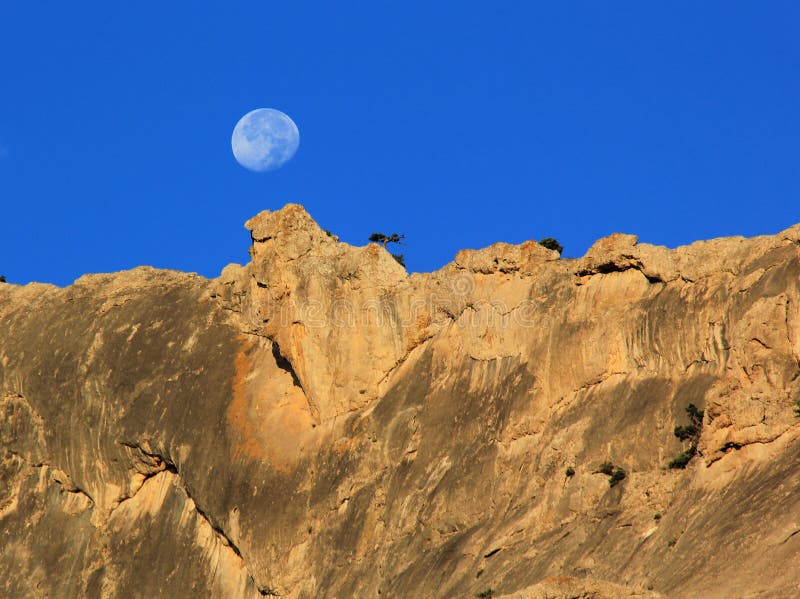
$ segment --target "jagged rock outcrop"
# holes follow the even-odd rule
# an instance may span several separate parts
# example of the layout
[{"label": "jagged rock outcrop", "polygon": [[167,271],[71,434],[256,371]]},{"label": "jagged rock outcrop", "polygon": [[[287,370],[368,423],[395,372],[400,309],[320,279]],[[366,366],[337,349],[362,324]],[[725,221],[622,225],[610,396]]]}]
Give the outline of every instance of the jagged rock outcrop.
[{"label": "jagged rock outcrop", "polygon": [[[597,241],[582,259],[566,260],[533,242],[461,251],[453,262],[435,273],[410,275],[380,246],[352,247],[323,232],[299,205],[248,220],[252,241],[250,264],[227,266],[217,280],[145,267],[109,275],[87,275],[63,289],[47,285],[0,285],[0,594],[9,597],[249,596],[314,597],[621,597],[795,596],[800,589],[800,420],[794,409],[800,397],[800,225],[773,237],[717,239],[672,250],[638,243],[634,235],[616,235]],[[691,403],[705,410],[685,470],[666,467],[687,445],[672,434]],[[612,487],[600,467],[608,461],[627,475]]]}]

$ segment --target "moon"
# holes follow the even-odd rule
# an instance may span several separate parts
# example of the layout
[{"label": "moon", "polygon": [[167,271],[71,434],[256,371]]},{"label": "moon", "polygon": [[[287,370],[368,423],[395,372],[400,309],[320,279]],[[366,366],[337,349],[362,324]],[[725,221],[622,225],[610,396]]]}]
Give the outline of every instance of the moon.
[{"label": "moon", "polygon": [[238,163],[249,170],[257,172],[267,172],[281,167],[293,157],[299,146],[299,129],[289,116],[279,110],[268,108],[260,108],[247,113],[239,120],[234,129],[231,140],[232,151]]}]

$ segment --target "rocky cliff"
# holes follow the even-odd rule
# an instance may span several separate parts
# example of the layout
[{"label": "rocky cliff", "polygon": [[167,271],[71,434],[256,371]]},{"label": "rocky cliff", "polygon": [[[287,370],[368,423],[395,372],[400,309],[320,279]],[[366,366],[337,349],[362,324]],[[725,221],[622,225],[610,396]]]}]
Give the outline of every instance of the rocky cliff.
[{"label": "rocky cliff", "polygon": [[670,250],[620,234],[599,240],[581,259],[567,260],[533,242],[463,251],[439,272],[409,275],[380,246],[352,247],[323,232],[299,205],[248,220],[252,240],[250,264],[227,266],[218,279],[148,268],[83,277],[69,287],[0,284],[0,591],[3,597],[573,597],[788,597],[800,594],[800,419],[794,410],[800,397],[800,224],[773,237],[719,239]]}]

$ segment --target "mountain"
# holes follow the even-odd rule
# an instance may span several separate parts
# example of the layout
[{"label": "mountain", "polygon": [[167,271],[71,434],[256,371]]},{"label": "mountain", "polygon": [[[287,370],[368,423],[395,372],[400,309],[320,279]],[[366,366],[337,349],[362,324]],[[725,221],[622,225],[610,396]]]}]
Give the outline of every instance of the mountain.
[{"label": "mountain", "polygon": [[320,229],[301,206],[289,205],[246,222],[252,237],[249,265],[228,265],[217,279],[151,268],[82,277],[69,287],[0,284],[0,589],[3,597],[582,597],[791,597],[800,593],[800,255],[800,224],[772,237],[716,239],[670,250],[619,233],[600,240],[580,259],[566,259],[534,242],[462,251],[439,272],[409,275],[382,246],[348,246]]}]

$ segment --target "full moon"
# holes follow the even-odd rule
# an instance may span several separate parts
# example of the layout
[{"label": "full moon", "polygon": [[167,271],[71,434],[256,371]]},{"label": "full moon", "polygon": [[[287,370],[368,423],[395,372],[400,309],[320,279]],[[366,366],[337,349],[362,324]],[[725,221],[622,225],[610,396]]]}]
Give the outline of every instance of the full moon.
[{"label": "full moon", "polygon": [[299,146],[299,130],[290,117],[278,110],[267,108],[259,108],[248,113],[239,120],[234,129],[231,141],[232,150],[237,162],[249,170],[260,172],[270,171],[281,167],[293,157]]}]

